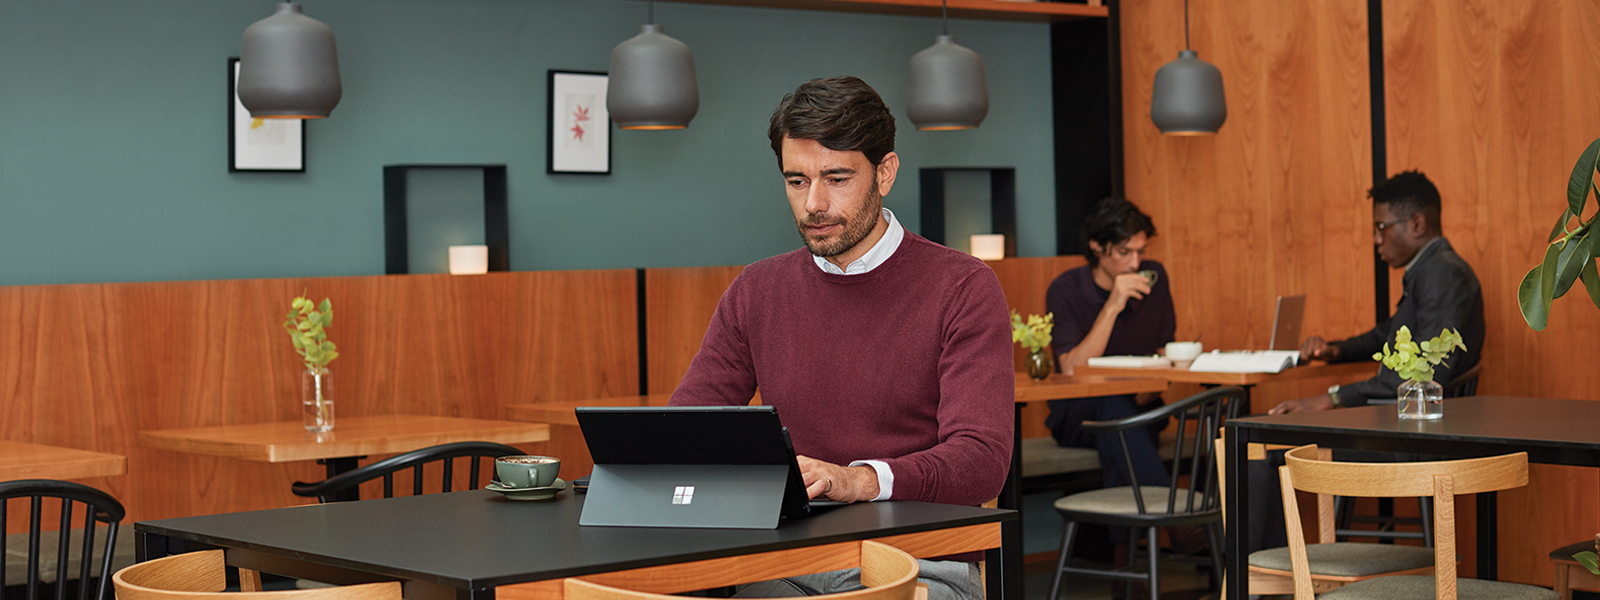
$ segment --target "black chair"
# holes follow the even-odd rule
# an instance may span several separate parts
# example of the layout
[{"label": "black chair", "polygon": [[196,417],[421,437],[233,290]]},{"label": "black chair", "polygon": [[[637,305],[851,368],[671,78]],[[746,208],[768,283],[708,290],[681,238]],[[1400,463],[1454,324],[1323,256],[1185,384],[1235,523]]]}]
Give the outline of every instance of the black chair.
[{"label": "black chair", "polygon": [[406,469],[412,469],[413,495],[423,495],[424,467],[427,463],[442,462],[442,492],[453,492],[454,476],[454,459],[466,457],[470,466],[470,490],[480,487],[480,462],[488,462],[492,479],[494,466],[492,459],[503,456],[525,454],[517,448],[499,443],[475,441],[444,444],[410,452],[379,461],[315,483],[295,482],[292,486],[293,494],[304,497],[317,497],[321,503],[340,500],[342,493],[350,499],[359,499],[357,495],[360,484],[382,477],[384,481],[384,498],[394,497],[393,473]]},{"label": "black chair", "polygon": [[[1144,428],[1154,422],[1176,417],[1177,449],[1167,469],[1175,477],[1187,473],[1191,479],[1189,487],[1159,487],[1139,484],[1131,459],[1123,452],[1133,485],[1072,494],[1057,500],[1054,506],[1066,521],[1058,563],[1048,600],[1056,600],[1066,573],[1132,582],[1146,580],[1153,599],[1159,597],[1159,548],[1157,532],[1160,527],[1205,527],[1214,581],[1222,581],[1220,548],[1222,544],[1220,487],[1217,480],[1215,441],[1225,420],[1236,416],[1248,402],[1245,391],[1236,387],[1218,387],[1152,411],[1116,421],[1083,423],[1083,431],[1118,436],[1126,450],[1126,431]],[[1096,569],[1067,566],[1080,522],[1129,527],[1129,567],[1118,569]],[[1136,538],[1139,530],[1145,531],[1148,548],[1148,565],[1141,573],[1134,564],[1137,552]]]},{"label": "black chair", "polygon": [[[30,600],[44,600],[51,584],[42,581],[40,563],[48,558],[42,556],[41,547],[49,532],[43,530],[42,516],[47,507],[46,499],[59,499],[59,526],[55,533],[54,595],[55,600],[65,600],[68,583],[74,578],[69,575],[72,539],[80,537],[77,578],[79,600],[108,600],[111,587],[112,562],[119,524],[126,514],[123,505],[109,494],[88,486],[70,482],[51,480],[18,480],[0,483],[0,535],[8,530],[10,499],[30,498],[28,516],[26,598]],[[104,525],[105,538],[101,544],[101,559],[96,567],[93,555],[98,528],[96,524]],[[0,589],[19,583],[6,581],[4,570],[0,568]],[[0,558],[9,552],[4,537],[0,537]],[[74,514],[81,514],[80,529],[73,529]],[[81,513],[74,507],[84,505]]]}]

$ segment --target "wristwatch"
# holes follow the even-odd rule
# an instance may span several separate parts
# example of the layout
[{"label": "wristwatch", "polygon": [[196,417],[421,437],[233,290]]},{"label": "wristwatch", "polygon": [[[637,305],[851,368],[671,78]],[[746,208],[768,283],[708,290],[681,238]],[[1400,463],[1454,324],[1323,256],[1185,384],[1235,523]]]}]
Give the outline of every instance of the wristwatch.
[{"label": "wristwatch", "polygon": [[1341,387],[1339,384],[1334,384],[1327,389],[1327,393],[1331,399],[1334,408],[1342,408],[1343,405],[1338,395],[1338,393]]}]

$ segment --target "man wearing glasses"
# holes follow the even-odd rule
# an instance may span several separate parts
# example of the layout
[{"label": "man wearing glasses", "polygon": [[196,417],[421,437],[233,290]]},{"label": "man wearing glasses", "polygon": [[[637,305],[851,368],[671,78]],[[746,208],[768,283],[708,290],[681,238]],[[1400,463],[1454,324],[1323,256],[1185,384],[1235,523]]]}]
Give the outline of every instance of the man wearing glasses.
[{"label": "man wearing glasses", "polygon": [[[1316,336],[1306,339],[1300,349],[1302,360],[1321,359],[1336,362],[1367,360],[1385,344],[1393,341],[1400,327],[1407,326],[1416,340],[1432,339],[1446,327],[1459,330],[1467,349],[1435,368],[1435,380],[1442,384],[1478,364],[1485,337],[1484,309],[1480,284],[1471,267],[1456,253],[1442,234],[1440,223],[1440,196],[1436,188],[1421,172],[1409,171],[1394,176],[1369,190],[1374,216],[1373,240],[1382,259],[1395,269],[1404,269],[1402,297],[1392,318],[1363,334],[1331,344]],[[1374,378],[1349,385],[1331,387],[1326,394],[1282,403],[1270,411],[1270,415],[1364,405],[1372,398],[1393,398],[1402,379],[1392,370],[1384,366]]]}]

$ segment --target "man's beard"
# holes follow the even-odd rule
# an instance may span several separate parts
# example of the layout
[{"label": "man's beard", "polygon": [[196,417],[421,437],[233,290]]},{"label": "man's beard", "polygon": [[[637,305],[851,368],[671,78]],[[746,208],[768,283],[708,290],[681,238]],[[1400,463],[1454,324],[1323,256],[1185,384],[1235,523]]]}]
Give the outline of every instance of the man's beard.
[{"label": "man's beard", "polygon": [[[878,185],[875,177],[859,212],[842,218],[829,218],[822,214],[810,214],[803,222],[797,222],[797,229],[809,251],[815,256],[825,258],[836,256],[853,248],[864,240],[875,227],[882,213],[881,197],[878,192]],[[841,232],[833,240],[821,239],[814,239],[806,234],[805,227],[810,226],[843,224]]]}]

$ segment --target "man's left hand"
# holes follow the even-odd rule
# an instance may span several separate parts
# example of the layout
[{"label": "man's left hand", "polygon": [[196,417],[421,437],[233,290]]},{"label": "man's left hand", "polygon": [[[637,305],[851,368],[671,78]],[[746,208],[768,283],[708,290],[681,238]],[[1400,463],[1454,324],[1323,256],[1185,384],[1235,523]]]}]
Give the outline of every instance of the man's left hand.
[{"label": "man's left hand", "polygon": [[797,462],[809,497],[848,502],[875,500],[879,493],[877,472],[870,466],[845,467],[810,458],[806,456],[797,456]]}]

